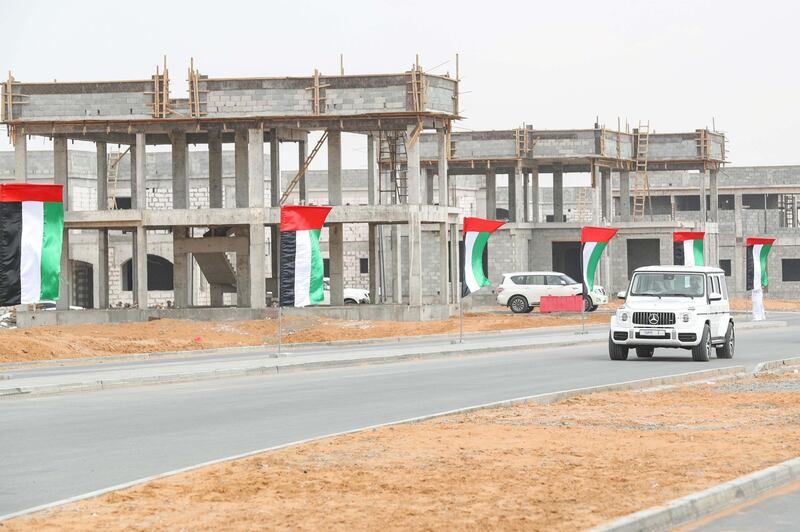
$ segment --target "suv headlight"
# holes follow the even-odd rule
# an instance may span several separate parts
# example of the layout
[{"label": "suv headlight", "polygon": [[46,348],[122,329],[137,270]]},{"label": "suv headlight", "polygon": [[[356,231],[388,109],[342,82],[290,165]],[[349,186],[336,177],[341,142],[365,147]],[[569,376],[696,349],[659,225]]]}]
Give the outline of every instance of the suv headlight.
[{"label": "suv headlight", "polygon": [[628,313],[626,312],[621,312],[619,316],[621,321],[625,323],[628,319]]},{"label": "suv headlight", "polygon": [[682,312],[681,318],[684,323],[688,323],[690,321],[691,317],[691,316],[688,312],[684,312],[683,314]]}]

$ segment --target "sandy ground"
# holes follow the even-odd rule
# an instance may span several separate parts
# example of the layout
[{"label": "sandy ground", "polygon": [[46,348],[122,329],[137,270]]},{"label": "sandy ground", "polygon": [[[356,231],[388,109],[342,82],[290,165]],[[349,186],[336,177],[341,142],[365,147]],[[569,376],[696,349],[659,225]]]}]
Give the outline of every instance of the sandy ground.
[{"label": "sandy ground", "polygon": [[566,530],[582,529],[714,485],[800,455],[800,378],[795,374],[714,383],[659,391],[606,393],[574,398],[552,405],[526,405],[485,410],[418,423],[390,427],[324,440],[198,470],[5,523],[5,530],[175,529],[204,530],[300,529],[305,530],[437,530],[441,529]]},{"label": "sandy ground", "polygon": [[[165,319],[146,322],[134,322],[118,324],[93,324],[0,330],[0,362],[11,362],[114,355],[153,352],[164,352],[239,346],[253,346],[276,343],[278,326],[275,320],[201,322]],[[453,333],[459,331],[459,319],[455,317],[445,321],[418,322],[358,321],[323,319],[285,318],[283,326],[283,341],[289,343],[378,338],[394,336],[411,336],[442,333]],[[541,315],[537,313],[515,315],[508,313],[465,313],[464,332],[474,332],[581,324],[579,316]],[[585,315],[587,324],[608,323],[609,315],[594,313]]]}]

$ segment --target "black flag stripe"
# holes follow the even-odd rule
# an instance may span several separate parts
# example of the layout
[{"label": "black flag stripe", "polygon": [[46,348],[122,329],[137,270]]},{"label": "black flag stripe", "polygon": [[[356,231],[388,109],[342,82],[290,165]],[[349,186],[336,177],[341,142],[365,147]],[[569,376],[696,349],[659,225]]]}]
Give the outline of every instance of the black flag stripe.
[{"label": "black flag stripe", "polygon": [[290,231],[280,233],[280,306],[295,307],[295,273],[296,251],[296,232]]},{"label": "black flag stripe", "polygon": [[21,258],[22,212],[22,202],[0,202],[0,306],[9,306],[21,304],[21,280],[20,276]]},{"label": "black flag stripe", "polygon": [[673,242],[674,250],[674,265],[685,265],[686,263],[684,253],[684,241],[678,242]]}]

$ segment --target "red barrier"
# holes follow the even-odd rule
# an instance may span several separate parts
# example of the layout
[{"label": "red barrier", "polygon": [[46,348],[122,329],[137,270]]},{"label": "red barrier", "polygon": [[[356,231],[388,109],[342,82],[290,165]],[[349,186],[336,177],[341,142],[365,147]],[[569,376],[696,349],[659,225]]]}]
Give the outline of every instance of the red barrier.
[{"label": "red barrier", "polygon": [[540,305],[539,309],[540,313],[563,312],[580,312],[583,310],[584,302],[582,295],[577,295],[575,296],[542,296],[540,299]]}]

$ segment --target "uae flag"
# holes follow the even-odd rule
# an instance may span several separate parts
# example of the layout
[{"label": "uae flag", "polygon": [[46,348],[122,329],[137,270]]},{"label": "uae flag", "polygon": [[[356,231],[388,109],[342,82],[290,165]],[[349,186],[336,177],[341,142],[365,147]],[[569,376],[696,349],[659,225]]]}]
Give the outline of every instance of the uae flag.
[{"label": "uae flag", "polygon": [[483,267],[483,254],[490,235],[506,222],[472,217],[465,217],[463,222],[464,242],[464,250],[461,257],[462,285],[462,296],[465,297],[485,286],[490,284]]},{"label": "uae flag", "polygon": [[59,282],[64,220],[62,197],[62,185],[39,185],[15,183],[0,185],[0,307],[32,303],[43,300],[56,300],[59,296]]},{"label": "uae flag", "polygon": [[324,275],[323,262],[319,243],[321,230],[332,207],[302,206],[283,206],[281,210],[280,233],[280,306],[302,307],[322,303],[324,298],[323,279]]},{"label": "uae flag", "polygon": [[704,266],[703,245],[704,232],[673,232],[674,261],[674,265],[697,266]]},{"label": "uae flag", "polygon": [[759,288],[768,286],[767,266],[767,257],[771,249],[775,239],[765,238],[746,238],[746,290],[752,290],[757,287]]},{"label": "uae flag", "polygon": [[598,265],[603,252],[611,238],[617,233],[618,229],[594,227],[587,226],[582,228],[581,237],[581,258],[582,256],[581,270],[583,278],[583,286],[584,294],[590,293],[594,288],[594,280]]}]

